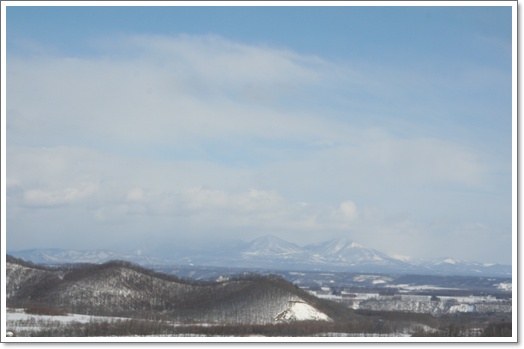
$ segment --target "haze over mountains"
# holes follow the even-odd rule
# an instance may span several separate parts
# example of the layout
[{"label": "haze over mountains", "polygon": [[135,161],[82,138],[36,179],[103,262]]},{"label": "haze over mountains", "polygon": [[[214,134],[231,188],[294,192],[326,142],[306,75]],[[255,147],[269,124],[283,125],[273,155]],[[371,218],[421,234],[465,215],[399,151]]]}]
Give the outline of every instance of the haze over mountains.
[{"label": "haze over mountains", "polygon": [[302,246],[268,235],[249,242],[212,249],[196,250],[179,248],[167,254],[150,252],[120,253],[108,250],[90,250],[40,249],[13,251],[7,251],[10,255],[37,263],[49,264],[72,263],[101,263],[113,260],[125,260],[145,266],[164,265],[190,265],[295,270],[313,270],[388,273],[500,276],[511,276],[512,270],[510,265],[490,264],[447,258],[435,260],[413,260],[408,257],[395,257],[374,249],[366,247],[348,239],[336,239],[316,244]]}]

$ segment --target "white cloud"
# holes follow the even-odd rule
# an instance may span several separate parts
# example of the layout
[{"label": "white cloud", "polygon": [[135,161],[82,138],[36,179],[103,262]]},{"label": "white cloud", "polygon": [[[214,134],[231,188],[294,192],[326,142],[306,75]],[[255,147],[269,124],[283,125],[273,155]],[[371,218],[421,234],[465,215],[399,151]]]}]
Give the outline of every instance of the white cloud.
[{"label": "white cloud", "polygon": [[340,211],[341,212],[343,217],[351,221],[357,219],[358,215],[357,207],[355,203],[352,201],[348,200],[341,203],[339,207]]},{"label": "white cloud", "polygon": [[[320,79],[321,75],[316,72],[319,66],[328,64],[317,57],[310,56],[306,57],[281,48],[261,47],[233,42],[217,36],[196,36],[188,35],[160,36],[142,35],[127,38],[121,44],[130,50],[139,53],[142,59],[151,60],[165,68],[175,71],[185,77],[198,78],[197,84],[203,80],[208,84],[226,85],[250,83],[276,85],[292,81],[301,82]],[[309,69],[313,65],[316,69]]]},{"label": "white cloud", "polygon": [[81,183],[76,187],[69,187],[62,189],[50,191],[36,189],[26,190],[23,194],[23,201],[25,205],[32,207],[51,207],[75,203],[90,196],[96,192],[98,186],[94,183]]},{"label": "white cloud", "polygon": [[[422,245],[438,233],[426,222],[431,215],[498,226],[500,215],[510,204],[502,195],[494,196],[466,194],[498,188],[500,167],[471,143],[445,135],[418,133],[419,126],[409,118],[429,112],[434,118],[454,108],[454,104],[430,111],[431,105],[414,101],[405,105],[426,81],[426,76],[396,74],[382,70],[374,74],[371,68],[361,71],[281,49],[239,44],[215,36],[137,36],[109,41],[103,57],[78,58],[40,55],[27,59],[11,56],[8,68],[7,169],[9,220],[19,222],[31,215],[43,215],[41,208],[54,207],[55,211],[78,208],[77,215],[83,217],[81,228],[87,230],[111,224],[130,234],[170,232],[211,234],[264,234],[277,232],[293,241],[321,240],[348,233],[370,247],[378,241],[387,247],[399,240],[407,241],[402,254],[423,250]],[[395,133],[398,117],[409,130],[402,137]],[[448,82],[438,79],[439,88]],[[26,239],[22,234],[12,239]]]},{"label": "white cloud", "polygon": [[[477,155],[469,148],[450,140],[425,137],[397,138],[379,128],[371,130],[356,120],[365,120],[368,115],[355,115],[350,108],[342,120],[335,110],[335,116],[303,107],[318,94],[328,106],[335,105],[324,85],[335,82],[343,86],[356,75],[344,67],[337,67],[314,57],[305,57],[285,50],[239,44],[217,37],[180,35],[171,37],[153,36],[127,37],[112,45],[105,58],[52,58],[36,60],[13,60],[8,72],[17,79],[9,79],[10,103],[8,122],[12,142],[25,144],[94,146],[107,151],[132,153],[136,149],[145,156],[161,152],[169,157],[198,156],[207,157],[214,152],[217,162],[233,150],[243,157],[255,159],[261,155],[294,160],[296,152],[286,152],[286,142],[295,144],[299,151],[331,163],[333,156],[341,157],[343,162],[352,161],[351,168],[368,169],[376,173],[385,172],[416,182],[446,181],[475,184],[482,180],[482,169]],[[262,94],[277,94],[284,104],[255,104],[238,97],[249,93]],[[377,88],[370,79],[382,86],[383,80],[373,75],[360,77],[350,84],[374,92]],[[307,100],[297,104],[292,103],[297,93]],[[328,144],[332,146],[308,148],[310,144]],[[123,59],[119,49],[132,58]],[[379,95],[383,97],[388,93],[381,91]]]},{"label": "white cloud", "polygon": [[226,208],[229,204],[230,200],[230,196],[226,193],[222,191],[205,189],[201,188],[192,188],[185,190],[182,194],[183,200],[185,201],[188,208],[198,210],[207,210],[211,209],[214,210],[218,209],[218,210]]},{"label": "white cloud", "polygon": [[[62,142],[94,142],[110,145],[121,144],[168,144],[200,146],[202,141],[227,137],[241,137],[276,138],[303,137],[303,131],[316,133],[323,128],[321,122],[311,119],[308,115],[278,111],[272,104],[253,103],[252,91],[286,101],[303,85],[311,85],[324,78],[324,63],[318,59],[303,57],[288,51],[236,44],[220,38],[191,36],[159,37],[129,37],[124,49],[133,59],[122,60],[121,56],[112,56],[117,48],[113,48],[108,52],[109,58],[80,58],[58,57],[37,58],[29,60],[13,59],[9,67],[8,87],[10,91],[9,126],[12,140],[49,143]],[[242,98],[250,94],[249,101]]]},{"label": "white cloud", "polygon": [[450,182],[474,186],[482,184],[484,170],[479,156],[475,152],[468,148],[451,141],[428,138],[396,139],[389,136],[383,136],[366,143],[362,148],[362,156],[369,158],[369,168],[375,168],[384,173],[401,178],[406,181],[418,183],[427,183]]},{"label": "white cloud", "polygon": [[133,188],[129,190],[127,196],[127,200],[131,202],[142,202],[146,199],[145,196],[143,189],[139,188]]}]

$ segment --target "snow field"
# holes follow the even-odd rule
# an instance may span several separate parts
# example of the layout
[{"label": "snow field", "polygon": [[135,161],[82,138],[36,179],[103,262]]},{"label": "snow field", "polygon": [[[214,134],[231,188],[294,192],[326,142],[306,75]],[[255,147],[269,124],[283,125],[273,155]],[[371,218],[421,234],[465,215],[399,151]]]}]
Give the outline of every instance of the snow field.
[{"label": "snow field", "polygon": [[295,321],[304,321],[308,320],[325,321],[333,321],[327,315],[319,311],[308,304],[304,302],[300,301],[290,301],[290,308],[282,312],[276,316],[276,320]]}]

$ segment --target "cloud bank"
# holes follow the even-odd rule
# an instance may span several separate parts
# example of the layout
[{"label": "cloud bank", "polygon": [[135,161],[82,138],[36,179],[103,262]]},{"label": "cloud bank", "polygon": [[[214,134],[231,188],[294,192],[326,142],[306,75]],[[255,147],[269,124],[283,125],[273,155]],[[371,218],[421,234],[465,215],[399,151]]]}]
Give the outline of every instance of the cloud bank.
[{"label": "cloud bank", "polygon": [[[421,103],[408,97],[421,94],[420,81],[434,77],[437,85],[448,83],[426,73],[414,72],[401,82],[388,66],[380,67],[380,75],[364,67],[335,63],[279,48],[242,44],[216,36],[139,36],[112,37],[99,42],[98,56],[70,57],[57,54],[10,57],[7,72],[7,215],[9,248],[52,247],[99,247],[122,244],[138,244],[145,239],[164,239],[174,244],[179,238],[211,239],[220,237],[250,239],[265,234],[274,234],[301,244],[344,236],[376,248],[417,257],[455,252],[459,258],[483,259],[494,244],[502,250],[511,247],[511,187],[505,184],[512,167],[507,157],[487,150],[476,138],[454,137],[452,132],[428,132],[421,110],[440,117],[444,124],[451,124],[460,101],[441,106],[443,100],[456,91],[452,86],[432,103],[426,94]],[[509,263],[502,253],[489,258]],[[448,238],[455,242],[456,248],[449,248]],[[424,87],[423,92],[431,93],[434,87]]]}]

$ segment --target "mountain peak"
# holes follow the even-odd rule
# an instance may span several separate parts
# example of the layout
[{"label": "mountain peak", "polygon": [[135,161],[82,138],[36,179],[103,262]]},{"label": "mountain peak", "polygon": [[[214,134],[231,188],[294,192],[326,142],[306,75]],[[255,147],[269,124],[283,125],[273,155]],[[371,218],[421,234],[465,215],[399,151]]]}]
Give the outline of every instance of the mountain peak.
[{"label": "mountain peak", "polygon": [[273,255],[283,255],[290,254],[299,253],[301,250],[299,246],[281,239],[272,235],[266,235],[249,242],[246,246],[243,253],[245,255],[258,255],[262,256]]},{"label": "mountain peak", "polygon": [[213,249],[187,250],[168,255],[159,254],[152,256],[147,253],[121,253],[99,250],[82,251],[54,249],[11,251],[13,256],[34,262],[47,264],[70,263],[101,263],[116,259],[121,259],[144,265],[159,265],[180,264],[224,266],[239,265],[260,268],[293,269],[356,270],[360,271],[364,270],[373,272],[420,273],[464,275],[511,275],[511,266],[467,261],[448,257],[444,258],[427,260],[410,258],[406,256],[388,255],[380,251],[366,247],[347,238],[334,239],[320,243],[307,245],[302,247],[272,235],[266,235],[248,242],[243,242],[226,246],[216,244]]},{"label": "mountain peak", "polygon": [[364,246],[351,240],[347,238],[337,238],[319,244],[315,244],[309,245],[305,248],[321,252],[321,254],[335,254],[348,249],[353,248],[365,248]]},{"label": "mountain peak", "polygon": [[267,234],[267,235],[262,236],[251,241],[252,242],[258,241],[269,242],[286,243],[290,243],[288,242],[271,234]]}]

